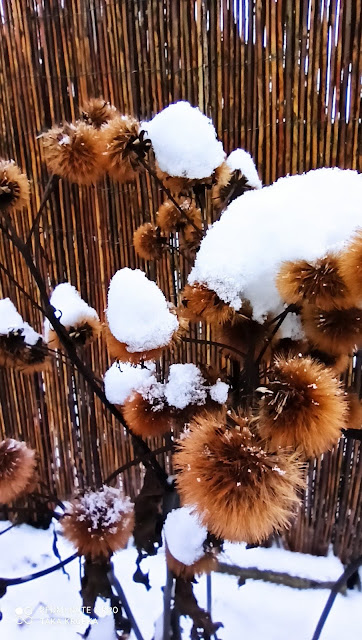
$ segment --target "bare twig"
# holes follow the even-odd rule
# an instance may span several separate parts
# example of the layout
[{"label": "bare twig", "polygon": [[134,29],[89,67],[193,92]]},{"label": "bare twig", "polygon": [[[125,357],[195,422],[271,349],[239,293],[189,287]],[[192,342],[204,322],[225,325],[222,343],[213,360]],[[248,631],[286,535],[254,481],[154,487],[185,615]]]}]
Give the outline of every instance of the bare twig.
[{"label": "bare twig", "polygon": [[114,573],[113,566],[112,564],[112,568],[108,573],[108,579],[111,586],[113,587],[117,594],[123,607],[128,619],[132,626],[132,629],[137,640],[144,640],[132,612],[127,600],[124,592],[121,586]]},{"label": "bare twig", "polygon": [[59,177],[53,174],[49,179],[44,192],[42,198],[38,211],[34,220],[26,241],[26,245],[28,246],[30,245],[32,236],[36,229],[38,225],[45,206],[53,191],[55,186],[59,180]]},{"label": "bare twig", "polygon": [[9,586],[13,586],[26,583],[47,575],[62,568],[78,557],[78,553],[75,553],[59,563],[41,571],[25,576],[17,578],[0,578],[0,593],[2,588],[6,588]]},{"label": "bare twig", "polygon": [[205,344],[218,347],[225,350],[229,350],[232,351],[237,354],[241,357],[243,358],[247,355],[245,353],[235,348],[230,345],[227,345],[223,343],[211,340],[205,339],[198,339],[194,338],[182,337],[181,340],[185,342],[188,342],[194,344]]}]

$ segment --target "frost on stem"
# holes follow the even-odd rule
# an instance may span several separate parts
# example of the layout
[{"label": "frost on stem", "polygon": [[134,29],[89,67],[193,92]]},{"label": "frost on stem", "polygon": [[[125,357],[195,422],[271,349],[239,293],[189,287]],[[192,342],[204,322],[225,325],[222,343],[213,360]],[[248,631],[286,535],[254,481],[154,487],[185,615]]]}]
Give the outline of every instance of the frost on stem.
[{"label": "frost on stem", "polygon": [[[84,301],[74,286],[68,283],[62,283],[56,286],[50,298],[50,304],[54,307],[57,318],[77,345],[84,346],[88,344],[97,338],[100,332],[100,322],[97,312]],[[44,326],[45,338],[50,347],[54,348],[60,348],[61,344],[57,335],[51,325],[49,320],[45,319]]]}]

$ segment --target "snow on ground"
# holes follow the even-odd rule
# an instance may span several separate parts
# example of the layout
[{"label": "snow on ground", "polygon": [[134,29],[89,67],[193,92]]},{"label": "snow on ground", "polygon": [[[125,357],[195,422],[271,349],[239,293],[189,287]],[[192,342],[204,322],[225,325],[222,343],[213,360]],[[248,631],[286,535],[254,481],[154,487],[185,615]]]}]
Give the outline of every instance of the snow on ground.
[{"label": "snow on ground", "polygon": [[[217,637],[222,640],[311,640],[313,632],[329,594],[326,590],[303,591],[250,580],[243,587],[237,587],[237,578],[226,575],[212,574],[213,620],[223,622],[225,628],[218,630]],[[0,624],[0,638],[6,640],[62,640],[78,640],[88,625],[89,619],[80,612],[81,602],[79,591],[79,561],[75,560],[66,567],[70,579],[60,571],[32,582],[8,588],[7,593],[0,601],[3,618]],[[145,640],[152,640],[154,623],[162,613],[162,587],[165,583],[166,573],[163,551],[142,563],[143,571],[150,571],[151,590],[147,592],[144,586],[133,582],[132,578],[135,568],[136,550],[130,547],[114,556],[115,572],[125,592]],[[247,550],[244,545],[227,544],[221,560],[225,562],[289,572],[290,574],[333,581],[342,573],[342,565],[336,557],[316,557],[275,549],[258,548]],[[52,551],[53,538],[52,527],[46,532],[22,525],[0,536],[0,577],[15,577],[38,571],[57,562]],[[322,633],[321,640],[361,639],[362,615],[362,594],[357,591],[349,591],[347,596],[338,595],[336,601]],[[112,623],[106,603],[99,601],[97,611],[101,618],[92,628],[87,640],[114,640]],[[194,589],[201,606],[206,606],[206,580],[203,576]],[[58,548],[63,559],[74,551],[58,532]],[[182,617],[183,639],[189,638],[190,622]],[[0,522],[0,532],[10,525],[6,522]]]}]

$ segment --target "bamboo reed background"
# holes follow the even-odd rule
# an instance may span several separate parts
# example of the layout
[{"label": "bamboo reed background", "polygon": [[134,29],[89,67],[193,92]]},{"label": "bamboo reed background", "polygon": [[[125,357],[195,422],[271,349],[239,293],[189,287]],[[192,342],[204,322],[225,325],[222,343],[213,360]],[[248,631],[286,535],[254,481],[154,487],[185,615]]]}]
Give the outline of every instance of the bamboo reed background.
[{"label": "bamboo reed background", "polygon": [[[360,76],[362,68],[361,0],[100,0],[0,0],[0,157],[15,159],[33,182],[32,206],[26,217],[16,218],[17,232],[27,235],[48,178],[38,135],[52,124],[76,118],[78,106],[88,97],[101,95],[125,112],[145,120],[171,102],[185,98],[211,116],[227,153],[239,146],[251,151],[265,185],[281,176],[324,166],[361,169],[361,109]],[[122,266],[140,266],[156,279],[168,298],[175,303],[179,284],[172,281],[173,263],[166,257],[153,267],[135,257],[131,235],[140,223],[153,219],[162,195],[149,177],[141,176],[134,184],[123,186],[108,179],[92,188],[77,188],[61,181],[41,221],[39,241],[33,243],[36,259],[49,286],[69,280],[102,316],[110,277]],[[39,453],[40,480],[62,498],[110,473],[133,455],[132,447],[123,430],[103,408],[65,359],[55,357],[50,372],[29,376],[0,370],[0,434],[27,440]],[[292,549],[324,554],[331,543],[343,561],[362,553],[362,470],[360,442],[342,439],[338,447],[309,466],[309,482],[301,510],[285,541]],[[1,238],[0,260],[17,278],[22,286],[38,300],[36,289],[18,253]],[[42,318],[1,271],[1,296],[9,296],[27,321],[40,331]],[[220,357],[215,348],[193,341],[180,347],[179,358],[184,361],[212,361]],[[110,363],[101,339],[83,355],[100,379]],[[141,483],[141,469],[135,468],[123,475],[127,492],[134,496]],[[362,360],[357,356],[348,377],[360,391]],[[202,339],[211,338],[206,329]]]}]

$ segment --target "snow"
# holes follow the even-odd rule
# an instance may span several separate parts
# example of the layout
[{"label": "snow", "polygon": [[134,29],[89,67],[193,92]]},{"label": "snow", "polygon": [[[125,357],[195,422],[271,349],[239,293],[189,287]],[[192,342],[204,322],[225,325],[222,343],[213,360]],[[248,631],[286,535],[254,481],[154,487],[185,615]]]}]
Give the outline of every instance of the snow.
[{"label": "snow", "polygon": [[227,400],[229,388],[229,385],[219,379],[218,379],[216,383],[210,387],[209,391],[211,399],[220,404],[225,404]]},{"label": "snow", "polygon": [[133,391],[138,391],[152,375],[155,370],[155,365],[150,362],[146,362],[144,366],[138,365],[133,365],[127,362],[114,362],[104,375],[105,393],[109,403],[123,405],[127,398],[131,395]]},{"label": "snow", "polygon": [[247,178],[247,181],[250,186],[256,189],[262,189],[262,183],[259,177],[255,164],[251,155],[244,149],[239,148],[231,152],[227,159],[227,164],[232,171],[240,170],[244,177]]},{"label": "snow", "polygon": [[107,321],[111,332],[119,341],[126,344],[128,352],[141,352],[159,348],[168,345],[174,333],[178,329],[179,325],[176,315],[170,312],[165,296],[155,283],[147,278],[145,273],[138,269],[124,268],[116,272],[111,280],[108,293]]},{"label": "snow", "polygon": [[168,548],[173,557],[180,562],[188,566],[192,565],[204,555],[204,550],[203,545],[207,537],[207,528],[201,525],[197,517],[189,507],[182,507],[172,511],[167,516],[164,527],[164,534]]},{"label": "snow", "polygon": [[[244,586],[238,587],[236,577],[212,573],[212,618],[225,626],[217,632],[218,640],[239,640],[244,637],[250,640],[310,640],[329,594],[327,590],[299,590],[264,582],[248,580]],[[70,578],[59,571],[34,581],[11,587],[0,601],[3,618],[0,624],[0,636],[7,640],[49,640],[49,634],[53,640],[78,640],[89,624],[89,619],[81,611],[82,604],[79,592],[79,562],[75,560],[65,567]],[[143,586],[132,581],[137,553],[136,548],[130,547],[113,556],[115,571],[145,640],[153,639],[155,624],[162,614],[163,598],[162,588],[166,581],[166,568],[163,548],[158,554],[143,561],[141,570],[150,572],[151,590],[147,592]],[[243,566],[286,571],[290,574],[322,580],[337,580],[344,568],[335,556],[319,557],[290,552],[275,548],[258,548],[246,550],[245,545],[227,544],[219,561]],[[46,531],[34,529],[26,525],[20,525],[0,537],[0,577],[17,577],[49,567],[58,562],[52,551],[53,537],[52,528]],[[348,591],[347,595],[338,595],[322,633],[321,640],[360,640],[362,621],[362,594],[356,591]],[[87,640],[114,640],[108,602],[98,599],[96,611],[100,618],[92,627]],[[200,606],[206,608],[206,578],[201,576],[194,588]],[[61,535],[57,524],[58,546],[62,559],[72,554],[75,550]],[[181,617],[182,639],[189,639],[191,622]],[[0,522],[0,532],[8,527],[10,522]],[[133,633],[129,640],[136,640]],[[39,608],[31,615],[37,604]]]},{"label": "snow", "polygon": [[207,391],[205,381],[198,367],[191,362],[186,364],[171,364],[168,381],[165,387],[165,396],[169,405],[179,409],[183,409],[190,404],[202,405],[206,403]]},{"label": "snow", "polygon": [[193,179],[203,179],[211,176],[215,169],[223,163],[225,156],[222,144],[216,137],[216,132],[211,120],[196,107],[192,107],[187,101],[181,101],[170,105],[155,116],[151,121],[142,123],[142,128],[146,131],[147,136],[151,139],[157,162],[161,170],[172,176],[178,176]]},{"label": "snow", "polygon": [[24,324],[23,320],[21,316],[17,311],[15,306],[8,297],[0,300],[0,334],[5,335],[14,330],[23,329]]},{"label": "snow", "polygon": [[25,343],[30,346],[34,346],[41,338],[41,335],[34,330],[27,322],[24,322],[21,316],[17,311],[15,305],[7,298],[0,300],[0,335],[6,335],[12,331],[21,331],[24,337]]},{"label": "snow", "polygon": [[[50,298],[50,303],[55,309],[59,321],[65,328],[76,327],[90,320],[90,321],[99,320],[97,312],[84,301],[74,286],[69,283],[62,283],[56,286]],[[51,327],[49,320],[45,319],[44,326],[46,337]]]},{"label": "snow", "polygon": [[[304,259],[310,261],[323,257],[328,252],[335,252],[345,247],[356,229],[362,225],[362,176],[355,171],[333,168],[313,170],[305,174],[282,178],[272,185],[258,190],[247,192],[232,202],[221,217],[208,231],[202,242],[193,268],[189,277],[189,284],[200,283],[215,291],[221,299],[238,310],[245,299],[251,302],[253,309],[253,319],[262,323],[268,314],[277,315],[284,307],[276,287],[275,278],[283,261]],[[295,323],[291,322],[290,335],[295,334]]]}]

